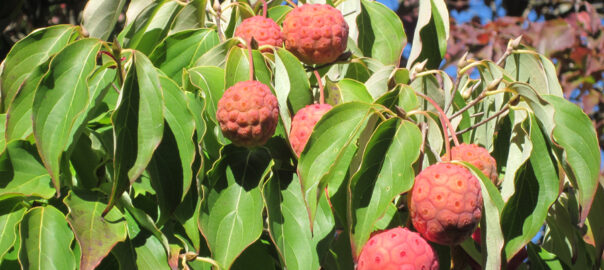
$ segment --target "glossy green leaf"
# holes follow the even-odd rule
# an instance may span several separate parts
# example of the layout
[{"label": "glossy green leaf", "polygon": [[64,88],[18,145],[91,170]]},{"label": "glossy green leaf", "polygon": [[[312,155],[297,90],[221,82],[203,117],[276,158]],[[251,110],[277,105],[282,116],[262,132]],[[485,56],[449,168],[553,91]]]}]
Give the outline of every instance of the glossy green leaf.
[{"label": "glossy green leaf", "polygon": [[[249,69],[250,69],[247,50],[239,47],[232,47],[227,56],[225,72],[225,87],[227,88],[232,86],[237,82],[250,80]],[[271,74],[264,61],[264,58],[260,52],[253,49],[252,54],[254,69],[254,80],[258,80],[268,86],[271,86]]]},{"label": "glossy green leaf", "polygon": [[159,270],[166,269],[170,269],[168,262],[168,257],[166,252],[161,243],[158,239],[149,235],[146,239],[142,239],[142,241],[137,241],[133,243],[137,269],[155,269]]},{"label": "glossy green leaf", "polygon": [[21,203],[21,198],[17,198],[13,199],[4,200],[0,201],[0,262],[2,259],[15,244],[18,246],[17,240],[18,226],[26,210],[24,206]]},{"label": "glossy green leaf", "polygon": [[302,64],[295,56],[288,51],[282,48],[277,48],[275,55],[274,73],[279,75],[275,77],[275,92],[278,99],[280,108],[284,108],[280,110],[280,116],[286,127],[290,127],[290,116],[286,108],[290,108],[294,114],[300,109],[313,102],[313,98],[309,80]]},{"label": "glossy green leaf", "polygon": [[263,193],[264,198],[267,209],[269,225],[268,229],[272,240],[278,250],[285,267],[289,269],[319,269],[319,260],[316,252],[313,252],[314,247],[313,238],[310,228],[310,220],[308,217],[303,195],[300,189],[299,179],[296,174],[285,173],[278,171],[274,171],[272,176],[264,186]]},{"label": "glossy green leaf", "polygon": [[293,9],[291,6],[285,5],[278,5],[273,7],[272,7],[267,10],[267,17],[272,19],[278,24],[282,24],[282,22],[287,14],[288,13]]},{"label": "glossy green leaf", "polygon": [[216,119],[217,105],[225,90],[225,73],[223,69],[216,67],[207,67],[197,67],[193,68],[188,71],[190,81],[192,85],[201,90],[206,101],[205,115],[217,125],[218,123]]},{"label": "glossy green leaf", "polygon": [[31,209],[24,215],[19,228],[21,240],[19,259],[23,269],[76,269],[76,259],[70,247],[74,239],[74,235],[68,225],[64,215],[58,210],[50,205],[45,207],[36,207]]},{"label": "glossy green leaf", "polygon": [[240,41],[236,39],[229,39],[228,41],[222,42],[211,49],[196,60],[194,66],[215,66],[219,67],[224,68],[227,59],[227,55],[232,47],[236,46]]},{"label": "glossy green leaf", "polygon": [[[136,221],[136,230],[132,230],[138,237],[138,226],[142,227],[152,234],[162,245],[165,251],[165,252],[169,252],[170,249],[168,240],[166,236],[159,230],[154,221],[143,209],[134,207],[132,200],[127,193],[123,193],[119,200],[119,204],[127,210],[125,214],[126,219],[129,223],[128,226],[133,227],[128,220],[129,215],[132,220]],[[129,228],[129,235],[132,239],[135,236],[130,233],[131,228]]]},{"label": "glossy green leaf", "polygon": [[502,197],[506,203],[516,190],[515,181],[518,171],[528,160],[532,152],[533,146],[529,136],[530,136],[530,122],[528,119],[528,112],[521,110],[514,110],[509,113],[513,115],[514,122],[512,125],[511,135],[509,143],[509,148],[508,157],[506,163],[506,171],[501,186],[501,191]]},{"label": "glossy green leaf", "polygon": [[371,76],[365,83],[366,88],[374,99],[378,99],[377,98],[385,93],[389,90],[388,82],[391,75],[395,67],[395,66],[391,65],[387,65],[389,66],[384,66],[375,71]]},{"label": "glossy green leaf", "polygon": [[515,53],[506,59],[505,69],[507,72],[514,80],[530,84],[539,94],[550,94],[562,97],[562,89],[558,80],[558,76],[555,67],[549,59],[537,53]]},{"label": "glossy green leaf", "polygon": [[335,107],[328,111],[315,126],[312,134],[307,143],[305,148],[301,154],[298,165],[298,170],[301,181],[304,196],[312,221],[316,210],[316,205],[323,187],[327,184],[328,178],[322,179],[327,175],[329,175],[334,166],[340,162],[349,163],[351,157],[346,151],[349,146],[354,146],[360,134],[368,122],[370,117],[378,106],[365,103],[355,102],[350,102]]},{"label": "glossy green leaf", "polygon": [[367,66],[364,62],[359,59],[352,59],[348,65],[346,65],[346,72],[344,76],[346,78],[352,79],[356,80],[360,82],[365,82],[370,78],[371,74]]},{"label": "glossy green leaf", "polygon": [[264,206],[261,191],[261,183],[270,171],[272,164],[269,154],[263,149],[250,150],[228,145],[221,150],[221,157],[207,174],[208,187],[204,188],[204,194],[199,221],[199,227],[206,240],[212,253],[212,257],[222,267],[228,269],[243,250],[258,239],[263,229],[263,222],[262,213]]},{"label": "glossy green leaf", "polygon": [[180,32],[178,31],[200,28],[205,26],[206,12],[207,0],[194,0],[189,2],[188,2],[177,16],[174,22],[170,33]]},{"label": "glossy green leaf", "polygon": [[334,106],[338,104],[355,101],[370,103],[373,101],[373,97],[369,93],[367,89],[364,84],[355,80],[349,79],[344,79],[337,82],[333,82],[328,80],[325,86],[325,102]]},{"label": "glossy green leaf", "polygon": [[162,137],[164,128],[162,93],[158,72],[146,56],[140,52],[135,52],[132,57],[133,64],[126,76],[124,84],[121,90],[118,107],[112,115],[112,120],[115,140],[114,173],[112,192],[105,213],[115,204],[115,200],[128,188],[131,183],[141,175],[151,158]]},{"label": "glossy green leaf", "polygon": [[409,69],[416,63],[422,62],[427,59],[428,61],[426,65],[427,69],[435,69],[439,67],[441,60],[444,56],[446,51],[447,43],[449,36],[449,13],[445,1],[441,0],[420,0],[419,4],[418,19],[414,34],[411,50],[406,68]]},{"label": "glossy green leaf", "polygon": [[252,266],[257,269],[270,270],[281,269],[276,267],[277,260],[272,256],[273,248],[270,242],[263,239],[259,239],[243,251],[241,255],[237,259],[232,266],[231,269],[236,270],[248,270]]},{"label": "glossy green leaf", "polygon": [[531,115],[530,137],[532,144],[532,152],[530,156],[530,166],[520,175],[516,178],[516,192],[509,200],[504,209],[501,216],[504,236],[506,240],[505,255],[508,261],[538,233],[545,221],[549,208],[558,196],[559,183],[555,166],[549,155],[549,148],[547,147],[545,139],[538,126],[535,118]]},{"label": "glossy green leaf", "polygon": [[52,184],[50,176],[44,167],[38,155],[36,148],[28,142],[24,141],[13,141],[7,145],[6,151],[0,157],[0,186],[3,186],[0,190],[0,198],[16,196],[51,198],[56,192]]},{"label": "glossy green leaf", "polygon": [[126,19],[125,26],[129,26],[144,9],[155,2],[157,2],[157,0],[130,0],[129,4],[125,13],[126,17]]},{"label": "glossy green leaf", "polygon": [[33,103],[36,91],[41,80],[44,75],[48,70],[50,61],[47,61],[37,66],[23,83],[7,111],[6,128],[6,132],[5,137],[7,142],[14,140],[24,140],[33,133],[33,121],[31,116],[32,112]]},{"label": "glossy green leaf", "polygon": [[42,79],[36,91],[33,104],[32,117],[34,125],[33,130],[38,150],[45,165],[50,174],[58,194],[60,194],[60,186],[59,179],[62,154],[72,143],[77,131],[83,123],[90,103],[90,94],[86,82],[95,67],[96,55],[102,45],[95,39],[84,39],[72,43],[55,56],[50,65],[49,71]]},{"label": "glossy green leaf", "polygon": [[90,37],[98,38],[104,40],[108,40],[117,22],[119,16],[127,0],[103,0],[101,1],[88,1],[82,13],[82,25],[88,32]]},{"label": "glossy green leaf", "polygon": [[185,231],[186,235],[191,241],[194,248],[196,252],[200,252],[201,244],[202,239],[198,227],[199,213],[200,215],[201,200],[195,188],[191,188],[183,200],[174,213],[175,218],[183,227]]},{"label": "glossy green leaf", "polygon": [[[336,232],[336,221],[329,200],[328,200],[325,192],[320,192],[316,212],[312,226],[312,230],[314,249],[318,254],[319,262],[323,262],[329,255],[329,249],[333,242],[333,237]],[[307,212],[303,214],[309,213]]]},{"label": "glossy green leaf", "polygon": [[370,57],[378,60],[387,65],[398,65],[403,49],[408,41],[404,31],[403,25],[399,17],[390,9],[381,3],[374,1],[362,0],[361,5],[362,9],[360,14],[357,18],[357,22],[359,29],[358,46],[366,57]]},{"label": "glossy green leaf", "polygon": [[126,223],[122,213],[114,207],[104,218],[100,216],[107,203],[101,202],[102,198],[93,193],[71,191],[63,201],[69,209],[67,219],[81,248],[80,269],[94,269],[116,244],[126,239]]},{"label": "glossy green leaf", "polygon": [[527,250],[528,254],[528,258],[533,266],[534,263],[535,268],[544,269],[565,269],[559,259],[557,255],[549,252],[541,247],[540,247],[533,243],[529,243]]},{"label": "glossy green leaf", "polygon": [[563,154],[557,155],[565,171],[573,184],[577,189],[579,193],[579,200],[581,207],[581,221],[584,221],[588,214],[599,182],[600,154],[596,132],[589,117],[578,106],[563,98],[551,95],[544,95],[543,98],[553,106],[556,110],[554,115],[555,127],[550,135],[556,145],[563,149]]},{"label": "glossy green leaf", "polygon": [[5,112],[23,83],[28,77],[30,73],[36,70],[35,67],[47,61],[51,55],[56,53],[76,38],[78,27],[70,25],[57,25],[34,31],[26,37],[15,44],[7,55],[4,61],[2,72],[0,76],[0,85],[2,100],[0,108],[0,112]]},{"label": "glossy green leaf", "polygon": [[504,203],[499,192],[493,183],[478,169],[472,165],[466,162],[458,162],[466,167],[480,180],[483,200],[484,203],[482,213],[481,226],[481,237],[482,241],[481,246],[487,250],[482,252],[483,258],[482,266],[486,269],[499,269],[502,263],[502,250],[504,246],[504,238],[501,226],[501,213],[504,207]]},{"label": "glossy green leaf", "polygon": [[160,2],[156,2],[148,6],[144,9],[140,13],[129,28],[125,29],[124,38],[124,47],[135,49],[147,55],[151,53],[158,41],[166,37],[169,31],[170,27],[174,21],[177,15],[183,7],[181,4],[176,1],[162,1]]},{"label": "glossy green leaf", "polygon": [[422,136],[418,127],[413,123],[396,118],[392,118],[381,123],[372,135],[368,142],[363,155],[363,162],[360,168],[351,179],[349,188],[351,192],[348,201],[351,220],[349,221],[354,257],[358,256],[374,229],[374,225],[385,213],[388,207],[395,197],[409,190],[413,185],[415,174],[412,166],[419,156],[420,147],[422,142]]},{"label": "glossy green leaf", "polygon": [[6,123],[7,119],[6,114],[0,114],[0,154],[3,153],[6,147],[5,131]]},{"label": "glossy green leaf", "polygon": [[173,34],[165,38],[153,51],[149,57],[153,64],[160,69],[169,77],[178,83],[181,83],[183,69],[191,67],[195,62],[196,59],[218,44],[218,35],[214,30],[208,29],[197,29],[195,30],[187,30]]}]

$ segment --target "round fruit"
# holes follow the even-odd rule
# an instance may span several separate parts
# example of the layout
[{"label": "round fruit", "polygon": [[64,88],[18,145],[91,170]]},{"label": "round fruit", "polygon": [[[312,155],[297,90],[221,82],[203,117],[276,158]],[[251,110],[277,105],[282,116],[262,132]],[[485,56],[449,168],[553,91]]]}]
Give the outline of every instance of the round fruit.
[{"label": "round fruit", "polygon": [[[488,150],[475,144],[460,144],[462,145],[455,146],[451,148],[451,155],[453,160],[458,160],[468,162],[476,167],[495,184],[498,182],[498,178],[497,167],[495,159],[489,154]],[[444,155],[441,159],[444,161],[449,161],[448,156]]]},{"label": "round fruit", "polygon": [[436,254],[430,245],[417,233],[411,231],[406,228],[397,227],[389,230],[383,231],[372,236],[361,251],[357,265],[357,270],[410,270],[419,269],[432,270],[439,269],[438,260]]},{"label": "round fruit", "polygon": [[345,51],[347,45],[348,33],[348,26],[343,17],[340,11],[329,5],[323,4],[306,4],[296,8],[287,14],[283,22],[283,32],[286,49],[295,55],[303,62],[307,64],[323,64],[333,62]]},{"label": "round fruit", "polygon": [[[283,43],[281,32],[279,25],[274,21],[272,19],[261,16],[253,16],[242,21],[242,23],[236,28],[234,36],[243,38],[249,45],[252,37],[256,40],[259,46],[266,45],[271,45],[277,47],[281,47]],[[263,49],[263,52],[271,52],[271,49]]]},{"label": "round fruit", "polygon": [[227,89],[218,103],[216,116],[223,134],[235,144],[239,146],[252,147],[264,145],[269,138],[274,134],[277,124],[279,111],[277,99],[270,90],[269,87],[257,81],[250,81],[239,82]]},{"label": "round fruit", "polygon": [[291,130],[289,140],[292,147],[297,156],[299,157],[305,146],[312,132],[314,127],[324,114],[332,108],[332,106],[328,104],[313,104],[305,107],[299,110],[294,117],[291,126]]},{"label": "round fruit", "polygon": [[445,245],[452,245],[459,244],[472,234],[481,219],[483,202],[479,180],[466,168],[459,165],[444,162],[432,165],[423,170],[416,176],[414,185],[408,200],[411,219],[416,230],[425,238],[433,242]]}]

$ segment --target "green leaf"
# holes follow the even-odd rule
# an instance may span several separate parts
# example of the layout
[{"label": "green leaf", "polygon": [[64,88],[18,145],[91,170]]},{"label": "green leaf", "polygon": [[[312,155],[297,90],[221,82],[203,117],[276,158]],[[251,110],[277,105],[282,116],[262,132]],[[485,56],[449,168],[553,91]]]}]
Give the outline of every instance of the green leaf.
[{"label": "green leaf", "polygon": [[512,77],[516,81],[524,82],[529,84],[540,94],[550,94],[562,97],[562,89],[559,82],[557,73],[555,68],[551,61],[544,56],[536,53],[515,53],[506,59],[505,69]]},{"label": "green leaf", "polygon": [[285,124],[284,124],[289,130],[290,122],[290,116],[288,112],[285,108],[291,107],[292,112],[294,114],[300,109],[312,103],[313,98],[309,80],[302,64],[295,56],[288,51],[282,48],[277,48],[275,55],[274,74],[278,74],[275,78],[275,92],[279,102],[280,109],[280,115]]},{"label": "green leaf", "polygon": [[190,239],[195,250],[199,255],[202,239],[198,227],[199,213],[200,215],[201,200],[195,188],[191,188],[183,200],[174,213],[175,218],[183,227],[185,231],[187,237]]},{"label": "green leaf", "polygon": [[207,242],[212,254],[212,258],[218,262],[221,267],[228,269],[243,250],[257,240],[261,235],[263,228],[262,212],[264,207],[261,192],[261,183],[270,171],[272,164],[269,154],[262,147],[252,151],[245,148],[240,148],[232,145],[228,145],[221,150],[221,157],[207,174],[207,182],[208,186],[204,189],[204,193],[199,221],[199,227]]},{"label": "green leaf", "polygon": [[363,83],[350,79],[343,79],[338,82],[333,82],[327,78],[327,82],[325,86],[325,102],[332,105],[342,104],[347,102],[358,101],[367,103],[371,103],[373,100],[373,98]]},{"label": "green leaf", "polygon": [[5,112],[23,83],[37,66],[47,61],[51,55],[56,53],[76,38],[78,27],[71,25],[58,25],[36,30],[15,44],[4,60],[2,72],[0,76],[0,93],[2,97],[2,102],[0,105],[0,112]]},{"label": "green leaf", "polygon": [[197,59],[194,66],[215,66],[223,68],[226,62],[227,56],[231,48],[239,43],[239,39],[229,39],[224,42],[220,43]]},{"label": "green leaf", "polygon": [[179,14],[177,16],[174,22],[170,33],[178,32],[184,30],[199,28],[205,26],[206,12],[207,0],[193,0],[186,4]]},{"label": "green leaf", "polygon": [[391,10],[381,3],[375,1],[361,0],[361,12],[357,19],[357,24],[359,28],[358,46],[366,57],[370,57],[378,60],[387,65],[396,65],[398,66],[403,49],[408,41],[404,31],[403,25],[399,17]]},{"label": "green leaf", "polygon": [[218,44],[218,35],[214,30],[208,29],[198,29],[194,30],[187,30],[173,34],[164,39],[152,52],[149,57],[153,64],[160,69],[169,77],[180,84],[182,80],[182,73],[184,68],[189,68],[194,64],[196,59]]},{"label": "green leaf", "polygon": [[361,59],[355,58],[354,58],[345,66],[346,68],[346,72],[344,76],[346,78],[352,79],[356,80],[360,82],[365,82],[370,78],[371,74],[367,66]]},{"label": "green leaf", "polygon": [[56,191],[53,187],[50,176],[44,167],[38,155],[36,148],[26,141],[13,141],[7,145],[5,152],[0,157],[0,186],[3,186],[0,190],[0,199],[13,196],[38,197],[47,199],[52,197]]},{"label": "green leaf", "polygon": [[600,154],[596,132],[589,117],[578,106],[567,100],[561,97],[550,95],[545,95],[542,97],[555,108],[554,120],[555,124],[553,131],[549,131],[554,144],[562,149],[564,153],[557,155],[562,164],[565,171],[573,184],[579,193],[579,202],[582,208],[580,218],[582,223],[589,212],[599,181]]},{"label": "green leaf", "polygon": [[7,141],[5,138],[5,131],[6,123],[7,119],[6,114],[0,114],[0,153],[1,155],[4,151],[6,147],[6,143]]},{"label": "green leaf", "polygon": [[513,121],[509,145],[508,144],[509,150],[506,165],[505,175],[501,185],[502,186],[501,191],[502,197],[506,203],[516,190],[515,183],[516,176],[518,171],[530,157],[533,147],[530,137],[530,123],[528,119],[528,112],[523,110],[513,110],[509,113],[513,116]]},{"label": "green leaf", "polygon": [[[249,63],[247,50],[239,47],[232,47],[227,56],[225,72],[225,88],[228,88],[232,86],[237,82],[250,80],[249,72],[250,68]],[[254,73],[254,79],[259,81],[270,87],[271,85],[271,73],[264,61],[263,55],[258,50],[253,50],[252,53]]]},{"label": "green leaf", "polygon": [[441,60],[444,56],[446,51],[447,41],[449,37],[449,13],[446,4],[444,0],[419,0],[419,6],[418,19],[415,31],[410,54],[406,68],[410,70],[413,64],[421,62],[428,59],[426,66],[429,69],[436,69],[439,67]]},{"label": "green leaf", "polygon": [[125,0],[104,0],[100,1],[88,1],[82,13],[82,25],[88,32],[90,37],[98,38],[102,40],[107,40],[112,32],[114,28],[126,2]]},{"label": "green leaf", "polygon": [[32,117],[34,125],[33,130],[38,150],[44,164],[51,176],[58,195],[60,194],[60,185],[59,180],[62,154],[72,144],[78,130],[83,123],[90,103],[90,93],[86,83],[96,64],[95,59],[101,45],[96,39],[84,39],[72,43],[55,56],[50,65],[49,71],[42,79],[36,91],[33,104]]},{"label": "green leaf", "polygon": [[276,260],[271,254],[273,247],[267,240],[259,239],[250,246],[244,250],[234,263],[231,269],[236,270],[245,270],[250,269],[250,265],[257,269],[261,269],[265,270],[276,269]]},{"label": "green leaf", "polygon": [[284,19],[287,14],[288,13],[293,9],[291,6],[287,5],[278,5],[273,7],[272,7],[267,10],[267,17],[273,19],[276,23],[280,25]]},{"label": "green leaf", "polygon": [[319,262],[317,252],[313,252],[314,248],[313,236],[310,230],[310,221],[308,217],[303,195],[300,189],[299,179],[296,174],[286,173],[281,171],[275,170],[272,177],[268,180],[263,189],[263,196],[267,207],[268,219],[268,227],[271,238],[276,247],[283,262],[283,267],[290,269],[319,269]]},{"label": "green leaf", "polygon": [[18,225],[21,221],[26,209],[24,207],[21,203],[21,198],[12,199],[4,200],[0,201],[0,262],[2,259],[15,244],[18,245],[16,242],[17,239]]},{"label": "green leaf", "polygon": [[488,177],[487,177],[477,168],[466,162],[453,161],[456,163],[461,164],[467,168],[480,180],[483,200],[484,203],[482,211],[481,228],[481,237],[482,241],[481,246],[487,249],[482,252],[483,258],[482,266],[486,269],[499,269],[502,264],[501,252],[504,246],[504,238],[501,226],[501,213],[504,207],[504,203],[498,190]]},{"label": "green leaf", "polygon": [[125,81],[120,93],[120,102],[112,117],[115,142],[113,187],[108,205],[104,212],[108,212],[115,203],[116,199],[128,188],[130,184],[140,176],[151,159],[154,151],[161,141],[164,129],[162,93],[158,72],[146,56],[137,50],[132,57],[133,64],[126,76]]},{"label": "green leaf", "polygon": [[139,239],[143,241],[133,241],[134,251],[136,262],[137,269],[170,269],[168,262],[168,257],[166,252],[164,248],[162,248],[162,244],[156,237],[149,236],[145,239]]},{"label": "green leaf", "polygon": [[117,209],[113,208],[105,217],[101,217],[101,212],[106,206],[96,194],[82,191],[76,192],[71,191],[63,201],[69,209],[67,219],[72,229],[81,248],[80,269],[94,269],[116,244],[126,239],[126,223],[123,214]]},{"label": "green leaf", "polygon": [[530,261],[532,267],[534,263],[534,267],[540,269],[565,269],[563,265],[557,255],[549,252],[541,247],[533,243],[529,243],[527,250],[529,262]]},{"label": "green leaf", "polygon": [[225,90],[225,74],[224,70],[218,67],[211,66],[205,67],[196,67],[188,70],[189,78],[192,85],[201,90],[206,101],[206,107],[204,112],[209,119],[216,125],[219,123],[216,119],[217,105]]},{"label": "green leaf", "polygon": [[41,80],[44,75],[48,71],[50,60],[39,65],[29,74],[28,78],[24,81],[15,97],[8,108],[6,123],[6,132],[5,137],[7,142],[14,140],[26,140],[33,132],[33,121],[31,116],[32,112],[33,103],[36,91]]},{"label": "green leaf", "polygon": [[355,102],[351,102],[336,106],[326,113],[322,118],[315,126],[313,132],[308,141],[305,148],[301,154],[298,165],[298,171],[301,182],[304,195],[312,222],[314,218],[317,203],[320,194],[330,178],[326,177],[339,162],[349,163],[352,157],[347,151],[349,146],[354,147],[357,139],[369,120],[370,116],[374,114],[374,110],[379,110],[379,106],[365,103]]},{"label": "green leaf", "polygon": [[504,236],[506,240],[505,255],[508,261],[528,243],[540,230],[546,219],[549,208],[558,197],[559,182],[555,166],[549,155],[549,149],[533,115],[531,115],[530,137],[532,144],[532,152],[530,156],[530,166],[520,175],[516,178],[516,192],[509,200],[504,209],[501,217]]},{"label": "green leaf", "polygon": [[128,2],[130,3],[129,4],[125,14],[126,15],[126,19],[125,26],[129,26],[144,9],[155,2],[157,2],[157,0],[132,0]]},{"label": "green leaf", "polygon": [[156,2],[146,7],[136,18],[136,19],[129,28],[124,29],[124,47],[135,49],[147,55],[151,53],[158,41],[166,37],[172,24],[174,21],[177,15],[183,7],[178,1],[162,1],[160,3]]},{"label": "green leaf", "polygon": [[70,249],[74,236],[68,225],[64,215],[58,210],[50,205],[45,207],[35,207],[26,212],[22,220],[19,228],[21,240],[21,244],[19,254],[19,260],[23,269],[76,269],[76,259],[71,249]]},{"label": "green leaf", "polygon": [[376,99],[387,92],[389,89],[388,82],[391,75],[395,67],[395,66],[391,65],[387,65],[380,68],[374,72],[371,76],[365,83],[367,89],[373,98]]},{"label": "green leaf", "polygon": [[320,192],[317,208],[312,227],[312,231],[314,247],[314,251],[318,252],[319,262],[323,262],[329,255],[329,249],[333,242],[336,231],[336,221],[328,198],[326,192]]},{"label": "green leaf", "polygon": [[415,173],[412,166],[418,158],[422,141],[422,135],[418,127],[413,123],[396,118],[392,118],[379,124],[368,142],[363,155],[363,162],[360,168],[351,179],[349,188],[351,192],[348,201],[351,220],[350,227],[354,257],[358,256],[374,229],[374,225],[385,213],[395,197],[409,190],[413,185]]}]

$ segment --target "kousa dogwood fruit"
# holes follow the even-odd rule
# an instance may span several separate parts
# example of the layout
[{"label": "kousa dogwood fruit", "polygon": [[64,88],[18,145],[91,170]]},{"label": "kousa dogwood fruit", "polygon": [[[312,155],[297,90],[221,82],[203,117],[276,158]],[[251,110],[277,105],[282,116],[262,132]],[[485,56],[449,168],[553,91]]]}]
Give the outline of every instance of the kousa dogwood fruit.
[{"label": "kousa dogwood fruit", "polygon": [[418,269],[435,270],[439,267],[437,255],[433,249],[426,240],[421,237],[420,234],[411,231],[406,228],[397,227],[374,234],[364,246],[357,262],[357,270],[413,270]]},{"label": "kousa dogwood fruit", "polygon": [[278,121],[279,110],[277,99],[268,86],[257,81],[250,80],[237,83],[226,90],[217,105],[217,112],[216,117],[218,121],[222,132],[224,136],[232,141],[235,145],[247,147],[254,147],[264,145],[270,137],[274,134]]},{"label": "kousa dogwood fruit", "polygon": [[[234,36],[240,37],[245,40],[248,44],[251,42],[252,36],[259,46],[266,45],[271,45],[277,47],[281,47],[283,43],[281,30],[278,24],[272,19],[261,16],[253,16],[242,21],[240,25],[235,30]],[[262,52],[272,52],[270,48],[262,49]]]},{"label": "kousa dogwood fruit", "polygon": [[444,245],[452,245],[459,244],[472,234],[476,228],[482,216],[482,206],[483,202],[479,180],[465,167],[450,163],[442,162],[427,167],[416,176],[414,185],[408,198],[408,204],[412,223],[416,230],[427,240]]},{"label": "kousa dogwood fruit", "polygon": [[303,62],[307,64],[323,64],[333,62],[346,50],[349,29],[348,26],[339,10],[327,4],[306,4],[296,8],[287,14],[283,22],[283,33],[286,49],[293,53]]},{"label": "kousa dogwood fruit", "polygon": [[[496,160],[489,154],[488,150],[482,147],[475,144],[461,144],[451,148],[451,158],[454,160],[458,160],[467,162],[471,164],[476,167],[495,184],[499,183],[498,182],[498,176]],[[444,155],[441,157],[442,161],[450,161],[448,155]]]},{"label": "kousa dogwood fruit", "polygon": [[299,110],[294,117],[291,124],[291,130],[289,138],[290,143],[296,155],[299,157],[305,146],[312,132],[314,127],[324,114],[328,112],[332,107],[331,105],[327,104],[313,104],[305,107]]}]

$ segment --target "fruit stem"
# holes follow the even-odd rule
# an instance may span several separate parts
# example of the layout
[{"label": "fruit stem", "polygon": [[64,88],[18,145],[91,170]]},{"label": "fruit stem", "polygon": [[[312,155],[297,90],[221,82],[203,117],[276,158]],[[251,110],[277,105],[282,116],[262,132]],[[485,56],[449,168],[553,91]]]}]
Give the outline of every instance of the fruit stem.
[{"label": "fruit stem", "polygon": [[320,100],[319,99],[320,104],[324,104],[325,103],[324,96],[324,87],[322,83],[321,77],[317,70],[313,70],[315,71],[313,72],[317,80],[319,86]]},{"label": "fruit stem", "polygon": [[458,146],[459,142],[455,134],[455,131],[446,115],[442,109],[434,100],[422,93],[416,92],[417,95],[423,98],[433,105],[436,108],[440,115],[439,119],[443,128],[443,132],[445,139],[446,155],[452,160],[450,149],[451,148],[449,138],[449,129],[451,132],[451,136],[456,146]]},{"label": "fruit stem", "polygon": [[265,0],[261,0],[263,8],[263,14],[262,16],[266,18],[267,16],[267,2]]},{"label": "fruit stem", "polygon": [[250,42],[248,42],[247,47],[248,56],[249,66],[249,80],[254,80],[254,68],[252,52],[251,43],[252,43],[250,38]]}]

